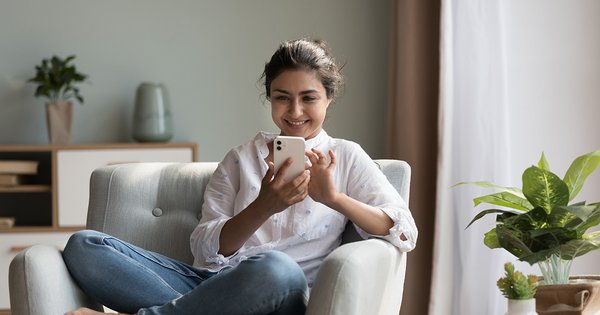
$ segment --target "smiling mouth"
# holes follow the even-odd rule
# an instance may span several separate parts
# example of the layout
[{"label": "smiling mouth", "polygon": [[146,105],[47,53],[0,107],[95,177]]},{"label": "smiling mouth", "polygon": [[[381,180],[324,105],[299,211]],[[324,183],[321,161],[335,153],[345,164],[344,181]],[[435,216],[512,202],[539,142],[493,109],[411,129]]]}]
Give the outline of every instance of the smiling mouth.
[{"label": "smiling mouth", "polygon": [[292,126],[293,127],[298,127],[303,125],[307,123],[309,121],[307,120],[295,120],[293,121],[289,120],[285,120],[287,124]]}]

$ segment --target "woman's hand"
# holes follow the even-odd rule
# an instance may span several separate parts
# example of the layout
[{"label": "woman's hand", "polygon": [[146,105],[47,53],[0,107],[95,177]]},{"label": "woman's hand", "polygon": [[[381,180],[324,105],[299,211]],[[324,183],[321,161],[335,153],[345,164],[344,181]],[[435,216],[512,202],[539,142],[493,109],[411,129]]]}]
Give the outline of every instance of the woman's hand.
[{"label": "woman's hand", "polygon": [[269,211],[271,215],[282,211],[292,205],[305,199],[309,192],[309,183],[311,179],[311,174],[309,170],[306,170],[290,182],[284,182],[284,176],[293,161],[289,157],[279,170],[276,175],[274,171],[274,164],[270,161],[268,170],[262,181],[261,188],[258,197],[254,202],[258,207]]},{"label": "woman's hand", "polygon": [[270,217],[275,214],[304,199],[308,194],[308,185],[311,178],[309,170],[306,170],[291,182],[285,182],[283,176],[291,164],[291,159],[288,159],[281,167],[276,175],[274,171],[274,164],[270,161],[268,170],[262,181],[261,188],[258,197],[246,208],[238,214],[231,218],[224,224],[219,237],[219,253],[225,256],[229,256],[239,249],[258,228]]},{"label": "woman's hand", "polygon": [[330,163],[322,152],[315,148],[311,151],[305,153],[311,163],[310,170],[311,177],[308,189],[309,196],[314,200],[330,207],[336,201],[338,194],[333,178],[332,173],[336,165],[336,158],[332,150],[329,150]]}]

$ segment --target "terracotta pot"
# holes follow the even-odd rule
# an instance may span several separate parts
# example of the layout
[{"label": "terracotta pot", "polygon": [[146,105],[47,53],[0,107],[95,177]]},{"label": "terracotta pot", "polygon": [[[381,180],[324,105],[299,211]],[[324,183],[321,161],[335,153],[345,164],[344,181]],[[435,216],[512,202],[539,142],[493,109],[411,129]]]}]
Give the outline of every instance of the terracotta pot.
[{"label": "terracotta pot", "polygon": [[[536,310],[539,315],[580,315],[596,314],[600,313],[600,276],[592,275],[584,275],[580,276],[570,276],[570,284],[544,285],[538,286],[535,297],[536,301]],[[540,276],[540,281],[544,279]]]},{"label": "terracotta pot", "polygon": [[49,141],[52,144],[56,144],[61,145],[71,143],[71,134],[72,120],[73,104],[69,101],[58,101],[56,102],[46,104],[46,113]]}]

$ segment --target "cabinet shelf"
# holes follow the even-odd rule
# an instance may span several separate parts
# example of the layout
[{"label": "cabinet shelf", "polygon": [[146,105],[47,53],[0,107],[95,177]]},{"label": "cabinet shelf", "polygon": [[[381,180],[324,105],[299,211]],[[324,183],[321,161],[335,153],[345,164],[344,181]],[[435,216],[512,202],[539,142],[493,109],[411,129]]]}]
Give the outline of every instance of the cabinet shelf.
[{"label": "cabinet shelf", "polygon": [[41,193],[46,192],[51,192],[51,186],[49,185],[20,185],[16,186],[0,186],[0,193],[32,193],[37,192]]}]

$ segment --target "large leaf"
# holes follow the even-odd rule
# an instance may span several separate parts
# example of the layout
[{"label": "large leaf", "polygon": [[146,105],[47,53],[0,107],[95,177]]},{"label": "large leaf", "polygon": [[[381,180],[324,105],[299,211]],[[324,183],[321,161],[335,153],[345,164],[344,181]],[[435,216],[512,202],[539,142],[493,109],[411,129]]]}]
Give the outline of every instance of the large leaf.
[{"label": "large leaf", "polygon": [[547,220],[548,215],[543,208],[537,207],[532,210],[518,215],[504,217],[499,216],[498,221],[502,222],[508,229],[523,232],[525,232],[542,227],[544,226]]},{"label": "large leaf", "polygon": [[[547,217],[547,222],[550,227],[565,227],[576,228],[574,227],[582,221],[577,217],[577,216],[566,209],[568,207],[561,206],[557,207],[554,207],[551,212]],[[580,221],[576,224],[567,226],[569,223],[573,222],[574,218]]]},{"label": "large leaf", "polygon": [[562,259],[571,260],[577,257],[585,254],[593,250],[600,248],[600,241],[592,240],[581,240],[573,240],[559,247],[558,251],[560,254]]},{"label": "large leaf", "polygon": [[584,233],[590,228],[596,226],[600,223],[600,205],[595,204],[597,205],[592,206],[595,207],[591,212],[586,219],[582,219],[582,222],[578,224],[575,228],[580,235]]},{"label": "large leaf", "polygon": [[597,168],[600,163],[600,150],[597,150],[581,156],[575,159],[565,174],[564,181],[569,188],[570,196],[569,201],[573,200],[577,195],[580,191],[585,181],[590,174]]},{"label": "large leaf", "polygon": [[494,228],[484,234],[484,244],[491,249],[500,248],[502,247],[499,242],[498,239],[496,232],[496,228]]},{"label": "large leaf", "polygon": [[487,209],[489,210],[485,210],[478,213],[465,228],[466,229],[467,228],[476,221],[488,214],[496,213],[500,213],[502,214],[506,213],[515,214],[520,214],[520,212],[510,211],[511,210],[493,209]]},{"label": "large leaf", "polygon": [[528,201],[535,207],[542,207],[548,214],[556,206],[567,206],[569,199],[569,190],[566,184],[557,176],[551,172],[539,168],[534,166],[532,166],[525,170],[522,177],[523,181],[523,192]]},{"label": "large leaf", "polygon": [[528,211],[534,207],[531,204],[527,199],[520,197],[508,192],[501,192],[492,194],[478,197],[474,199],[474,207],[482,203],[486,203],[510,208],[519,210]]},{"label": "large leaf", "polygon": [[502,248],[503,248],[515,256],[519,258],[527,256],[532,254],[532,251],[528,247],[523,240],[525,235],[520,231],[510,229],[502,225],[496,225],[496,233],[498,241]]},{"label": "large leaf", "polygon": [[534,252],[555,248],[567,243],[578,238],[576,231],[563,228],[543,228],[530,231],[531,242],[530,249]]},{"label": "large leaf", "polygon": [[547,161],[544,153],[542,152],[541,158],[540,159],[538,163],[538,167],[541,169],[548,171],[550,171],[549,163]]},{"label": "large leaf", "polygon": [[559,248],[557,247],[558,248],[554,248],[540,251],[526,255],[522,257],[521,256],[519,260],[527,262],[531,265],[535,264],[539,262],[547,260],[550,256],[558,252]]},{"label": "large leaf", "polygon": [[514,187],[509,187],[501,186],[485,181],[476,181],[474,182],[460,182],[454,185],[454,186],[465,185],[474,185],[479,186],[485,188],[489,188],[507,192],[511,193],[519,197],[524,198],[525,198],[521,189]]}]

